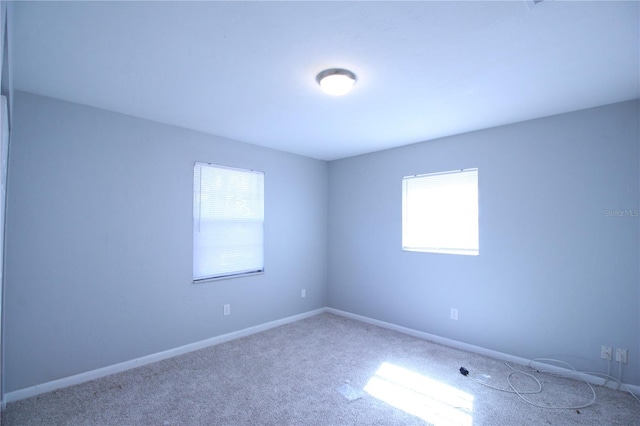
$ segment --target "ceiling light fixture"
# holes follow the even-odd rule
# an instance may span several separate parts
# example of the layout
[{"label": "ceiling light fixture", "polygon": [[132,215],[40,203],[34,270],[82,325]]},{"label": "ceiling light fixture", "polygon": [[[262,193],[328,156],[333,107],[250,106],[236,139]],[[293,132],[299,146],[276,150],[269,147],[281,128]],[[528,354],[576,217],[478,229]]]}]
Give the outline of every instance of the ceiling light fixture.
[{"label": "ceiling light fixture", "polygon": [[348,70],[335,68],[331,69],[328,69],[321,72],[317,75],[316,80],[324,92],[333,96],[341,96],[346,94],[351,91],[356,81],[356,77],[354,73]]}]

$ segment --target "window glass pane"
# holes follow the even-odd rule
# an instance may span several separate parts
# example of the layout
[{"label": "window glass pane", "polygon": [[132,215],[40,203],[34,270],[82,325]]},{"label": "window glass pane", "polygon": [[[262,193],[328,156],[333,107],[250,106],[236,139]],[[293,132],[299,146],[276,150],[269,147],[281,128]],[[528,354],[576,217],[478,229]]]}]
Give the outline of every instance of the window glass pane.
[{"label": "window glass pane", "polygon": [[466,254],[478,254],[479,247],[478,226],[478,196],[477,169],[466,169],[468,170],[404,177],[403,182],[403,250]]}]

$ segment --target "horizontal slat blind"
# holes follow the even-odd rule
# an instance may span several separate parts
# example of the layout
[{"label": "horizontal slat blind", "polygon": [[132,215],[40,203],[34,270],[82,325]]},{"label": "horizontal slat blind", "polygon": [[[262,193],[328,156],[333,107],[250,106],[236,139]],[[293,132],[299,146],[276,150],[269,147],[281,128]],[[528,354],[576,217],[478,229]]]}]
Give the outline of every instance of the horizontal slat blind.
[{"label": "horizontal slat blind", "polygon": [[201,163],[196,163],[194,169],[193,228],[193,281],[219,278],[264,271],[263,235],[264,211],[264,173],[255,171],[238,169]]}]

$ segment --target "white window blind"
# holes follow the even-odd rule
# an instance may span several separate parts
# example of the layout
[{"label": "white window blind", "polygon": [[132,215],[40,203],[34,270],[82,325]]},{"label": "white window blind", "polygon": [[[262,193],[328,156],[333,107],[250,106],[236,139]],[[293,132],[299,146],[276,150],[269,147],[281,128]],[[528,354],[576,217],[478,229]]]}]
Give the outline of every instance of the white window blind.
[{"label": "white window blind", "polygon": [[193,282],[256,273],[264,271],[263,227],[264,219],[264,173],[250,170],[239,169],[202,163],[196,163],[194,167],[193,230]]},{"label": "white window blind", "polygon": [[479,254],[478,203],[478,169],[467,169],[456,171],[403,177],[403,227],[402,240],[403,250],[474,255]]}]

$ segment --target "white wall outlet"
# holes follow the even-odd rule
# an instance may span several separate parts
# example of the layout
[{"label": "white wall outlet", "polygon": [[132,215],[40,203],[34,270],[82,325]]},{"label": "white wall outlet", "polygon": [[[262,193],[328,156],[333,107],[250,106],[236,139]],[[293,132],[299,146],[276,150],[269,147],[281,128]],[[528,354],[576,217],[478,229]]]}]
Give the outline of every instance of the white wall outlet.
[{"label": "white wall outlet", "polygon": [[617,349],[616,352],[616,362],[627,363],[628,361],[628,350],[624,349]]},{"label": "white wall outlet", "polygon": [[604,346],[602,346],[601,349],[601,358],[603,359],[612,360],[613,356],[612,347]]},{"label": "white wall outlet", "polygon": [[451,308],[451,311],[450,316],[452,320],[458,320],[458,309],[454,308]]},{"label": "white wall outlet", "polygon": [[231,311],[230,304],[225,304],[223,307],[223,315],[226,316],[230,315]]},{"label": "white wall outlet", "polygon": [[306,289],[302,289],[301,292],[301,298],[305,298],[306,296]]}]

